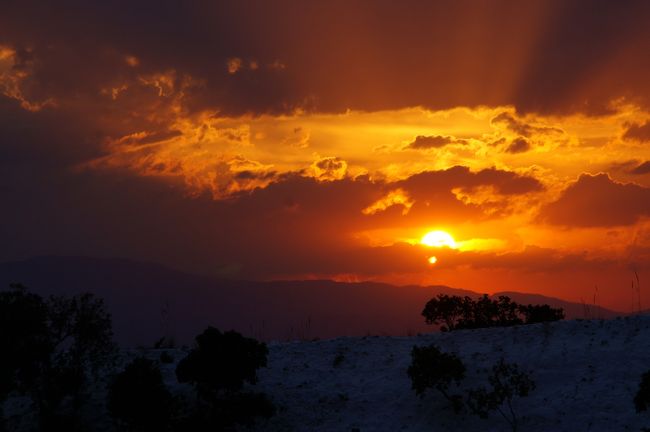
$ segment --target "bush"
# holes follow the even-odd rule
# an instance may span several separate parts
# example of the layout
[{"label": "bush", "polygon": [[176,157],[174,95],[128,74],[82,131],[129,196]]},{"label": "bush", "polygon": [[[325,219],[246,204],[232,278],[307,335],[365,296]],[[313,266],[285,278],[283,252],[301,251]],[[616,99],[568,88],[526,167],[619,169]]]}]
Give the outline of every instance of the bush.
[{"label": "bush", "polygon": [[496,299],[491,299],[485,294],[475,301],[468,296],[463,297],[440,294],[428,302],[422,312],[427,324],[440,325],[441,331],[450,331],[460,329],[472,329],[490,327],[501,327],[559,320],[565,317],[562,309],[555,309],[547,305],[529,305],[525,306],[519,305],[506,296],[500,296]]},{"label": "bush", "polygon": [[634,405],[637,412],[642,412],[647,410],[650,403],[650,370],[643,374],[637,393],[634,398]]},{"label": "bush", "polygon": [[458,386],[465,376],[465,367],[462,362],[456,355],[442,352],[438,347],[432,344],[432,345],[421,347],[414,346],[411,353],[412,358],[412,362],[407,371],[412,383],[412,387],[419,396],[423,395],[427,389],[435,389],[446,399],[451,403],[455,412],[459,412],[462,408],[462,395],[450,394],[450,388],[454,383]]},{"label": "bush", "polygon": [[265,344],[232,331],[222,333],[216,328],[210,327],[196,338],[197,346],[177,365],[176,372],[179,383],[187,382],[195,386],[199,405],[195,416],[188,420],[188,427],[195,429],[208,428],[223,428],[236,423],[250,423],[254,417],[261,416],[270,417],[273,413],[273,407],[264,394],[241,393],[245,381],[254,385],[257,381],[256,370],[267,365],[268,350]]},{"label": "bush", "polygon": [[143,357],[137,358],[127,365],[123,371],[116,376],[109,389],[108,398],[108,409],[111,416],[123,426],[127,426],[129,430],[138,431],[163,431],[169,429],[172,416],[173,401],[171,395],[164,384],[160,370],[154,362]]},{"label": "bush", "polygon": [[[516,397],[526,397],[529,393],[535,389],[535,383],[525,372],[521,372],[516,364],[509,364],[502,359],[492,368],[492,372],[488,377],[488,381],[491,387],[490,389],[482,388],[470,391],[467,403],[473,413],[477,414],[482,418],[487,418],[490,411],[498,411],[511,427],[514,432],[516,432],[518,425],[518,419],[511,401]],[[507,409],[503,407],[504,403]]]}]

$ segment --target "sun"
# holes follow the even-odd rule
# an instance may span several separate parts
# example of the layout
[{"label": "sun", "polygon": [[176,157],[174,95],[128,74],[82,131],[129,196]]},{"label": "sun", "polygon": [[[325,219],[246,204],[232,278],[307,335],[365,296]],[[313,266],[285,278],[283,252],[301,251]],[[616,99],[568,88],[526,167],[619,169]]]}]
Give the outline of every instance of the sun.
[{"label": "sun", "polygon": [[422,238],[420,243],[430,247],[448,247],[452,249],[456,249],[457,247],[456,243],[452,236],[448,233],[444,231],[438,230],[427,232]]}]

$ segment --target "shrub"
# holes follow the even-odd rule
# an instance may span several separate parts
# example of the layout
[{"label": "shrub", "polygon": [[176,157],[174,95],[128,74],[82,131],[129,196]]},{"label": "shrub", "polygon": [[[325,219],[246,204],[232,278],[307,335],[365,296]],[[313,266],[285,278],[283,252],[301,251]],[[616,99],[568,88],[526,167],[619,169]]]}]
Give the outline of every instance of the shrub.
[{"label": "shrub", "polygon": [[468,296],[463,297],[440,294],[428,302],[422,312],[427,324],[441,325],[441,331],[449,331],[459,329],[472,329],[490,327],[501,327],[558,320],[564,317],[563,309],[553,309],[548,305],[531,305],[523,306],[519,305],[506,296],[500,296],[496,299],[491,299],[485,294],[475,301]]},{"label": "shrub", "polygon": [[435,389],[446,399],[451,403],[455,412],[459,412],[463,407],[462,396],[450,393],[450,388],[454,382],[457,386],[464,378],[465,374],[465,367],[462,362],[456,355],[442,352],[438,347],[432,344],[432,345],[421,347],[414,346],[411,353],[412,358],[412,362],[407,371],[412,383],[412,387],[419,396],[423,395],[427,389]]},{"label": "shrub", "polygon": [[268,350],[265,344],[251,338],[247,338],[234,331],[222,333],[216,328],[210,327],[196,338],[197,346],[185,358],[180,361],[176,369],[177,381],[190,383],[195,386],[199,404],[196,415],[191,419],[186,427],[197,429],[204,427],[211,428],[222,428],[237,423],[250,423],[255,416],[267,416],[273,415],[273,407],[264,394],[241,393],[245,381],[254,385],[257,381],[256,369],[266,366]]},{"label": "shrub", "polygon": [[643,374],[637,393],[634,398],[634,403],[636,412],[646,411],[650,402],[650,370]]},{"label": "shrub", "polygon": [[[501,359],[492,369],[491,373],[488,377],[488,381],[491,387],[490,389],[480,388],[469,392],[467,404],[472,412],[478,415],[482,418],[487,418],[490,411],[498,411],[511,427],[514,432],[516,432],[518,425],[518,419],[512,403],[515,397],[525,397],[535,389],[535,384],[528,374],[521,372],[516,364],[510,364]],[[507,409],[503,407],[504,403]]]},{"label": "shrub", "polygon": [[123,426],[127,426],[129,430],[138,431],[163,431],[169,429],[172,416],[172,396],[164,385],[160,369],[153,361],[141,357],[137,358],[127,365],[123,371],[116,376],[109,389],[108,398],[108,409],[111,416]]}]

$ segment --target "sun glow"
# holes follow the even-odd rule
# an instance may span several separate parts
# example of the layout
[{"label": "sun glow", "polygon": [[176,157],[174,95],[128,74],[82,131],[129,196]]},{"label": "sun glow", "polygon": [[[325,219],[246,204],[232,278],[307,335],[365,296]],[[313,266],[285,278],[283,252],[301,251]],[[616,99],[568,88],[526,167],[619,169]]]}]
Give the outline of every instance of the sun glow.
[{"label": "sun glow", "polygon": [[456,242],[450,234],[444,231],[437,230],[435,231],[431,231],[427,233],[422,237],[421,242],[424,245],[431,247],[448,247],[453,249],[457,248]]},{"label": "sun glow", "polygon": [[433,265],[434,264],[437,262],[437,258],[435,256],[431,256],[428,260],[429,263]]}]

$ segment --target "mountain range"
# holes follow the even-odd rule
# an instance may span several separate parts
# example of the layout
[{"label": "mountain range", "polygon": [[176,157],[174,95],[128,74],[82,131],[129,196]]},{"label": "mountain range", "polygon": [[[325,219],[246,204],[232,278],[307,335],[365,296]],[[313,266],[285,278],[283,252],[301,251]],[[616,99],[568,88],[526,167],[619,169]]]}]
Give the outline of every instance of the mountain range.
[{"label": "mountain range", "polygon": [[[180,344],[190,344],[194,336],[210,324],[223,330],[234,329],[246,335],[269,341],[325,339],[342,336],[385,335],[403,336],[434,331],[433,327],[425,324],[421,312],[427,301],[438,294],[478,296],[477,292],[443,286],[399,286],[375,282],[340,282],[328,280],[253,281],[230,280],[181,272],[161,265],[122,259],[47,256],[0,264],[0,287],[6,287],[11,283],[21,283],[39,295],[67,295],[90,292],[104,299],[108,310],[112,315],[116,340],[126,346],[150,346],[163,336]],[[547,304],[565,309],[566,318],[610,318],[624,314],[597,306],[574,303],[542,295],[504,292],[492,295],[506,295],[518,303]]]}]

